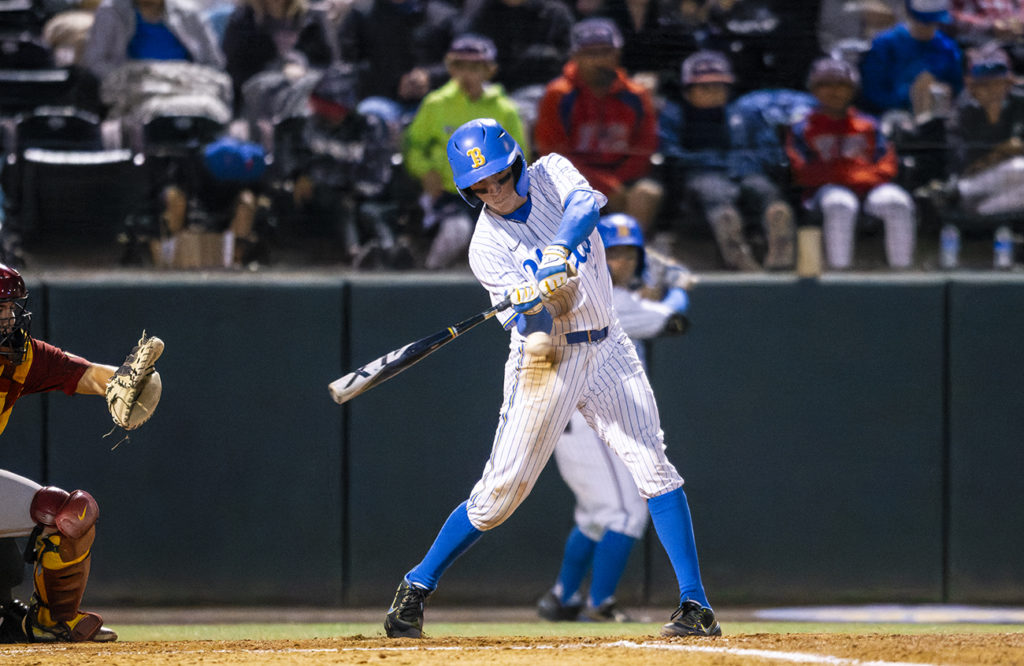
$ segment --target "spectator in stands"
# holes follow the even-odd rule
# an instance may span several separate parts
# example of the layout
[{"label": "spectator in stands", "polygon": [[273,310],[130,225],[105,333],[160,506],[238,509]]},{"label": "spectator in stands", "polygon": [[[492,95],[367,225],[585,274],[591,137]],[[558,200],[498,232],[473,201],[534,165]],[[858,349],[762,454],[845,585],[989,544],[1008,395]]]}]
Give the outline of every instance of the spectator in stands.
[{"label": "spectator in stands", "polygon": [[349,64],[337,63],[323,73],[310,98],[312,114],[305,127],[302,139],[292,155],[281,157],[291,165],[288,179],[294,183],[293,198],[301,219],[306,221],[305,233],[339,237],[344,246],[344,260],[361,269],[384,267],[395,268],[411,268],[412,256],[405,238],[400,235],[396,225],[397,207],[391,199],[389,191],[393,175],[393,158],[396,148],[389,128],[379,116],[360,113],[357,107],[358,74]]},{"label": "spectator in stands", "polygon": [[256,74],[269,68],[283,69],[290,64],[304,71],[310,68],[323,70],[331,63],[333,56],[326,24],[320,13],[311,10],[306,0],[245,0],[231,14],[224,32],[223,47],[226,60],[226,69],[233,82],[236,109],[240,108],[243,84]]},{"label": "spectator in stands", "polygon": [[660,89],[662,82],[676,77],[683,59],[698,50],[699,26],[687,23],[679,13],[683,8],[660,0],[604,0],[597,15],[613,19],[623,36],[621,65],[633,79],[643,82],[655,93]]},{"label": "spectator in stands", "polygon": [[419,182],[422,191],[421,204],[424,212],[423,237],[430,242],[423,265],[430,270],[447,268],[464,259],[474,227],[474,214],[459,195],[451,176],[446,150],[447,141],[452,130],[471,120],[482,117],[496,119],[526,152],[525,158],[529,161],[529,149],[515,104],[506,96],[502,87],[487,83],[495,73],[497,55],[494,43],[486,37],[470,34],[455,38],[444,60],[451,80],[425,98],[412,122],[405,131],[403,144],[404,164],[409,174]]},{"label": "spectator in stands", "polygon": [[911,192],[948,178],[946,123],[953,101],[963,88],[962,53],[956,42],[938,29],[950,21],[949,0],[906,0],[907,21],[877,36],[861,61],[862,89],[861,102],[867,112],[881,116],[883,128],[894,144],[897,153],[906,164],[914,166],[901,174],[901,181]]},{"label": "spectator in stands", "polygon": [[827,262],[832,269],[847,269],[852,267],[858,216],[862,212],[881,220],[885,229],[885,247],[888,264],[894,268],[909,268],[913,262],[916,237],[915,203],[909,193],[893,182],[898,166],[895,150],[885,139],[875,118],[857,110],[852,104],[859,88],[859,75],[854,66],[843,60],[824,58],[815,61],[806,85],[818,101],[818,107],[804,119],[793,126],[787,138],[787,150],[795,184],[802,188],[806,207],[822,223]]},{"label": "spectator in stands", "polygon": [[958,178],[956,188],[962,208],[969,213],[983,215],[1024,211],[1024,96],[1013,90],[1013,78],[1007,53],[995,46],[969,51],[969,65],[966,78],[968,94],[960,99],[952,122],[951,143],[953,150],[953,169]]},{"label": "spectator in stands", "polygon": [[558,75],[569,54],[571,29],[573,24],[573,15],[563,0],[467,0],[458,28],[459,32],[475,33],[488,37],[495,43],[498,53],[498,70],[494,78],[511,94],[529,86],[544,86]]},{"label": "spectator in stands", "polygon": [[708,0],[705,4],[705,19],[701,47],[728,53],[738,77],[733,88],[739,93],[771,87],[797,89],[804,83],[808,60],[818,54],[814,25],[818,15],[817,0],[804,0],[800,2],[780,2],[776,0]]},{"label": "spectator in stands", "polygon": [[175,60],[188,61],[222,70],[225,64],[224,58],[213,34],[197,9],[183,0],[103,0],[96,13],[81,62],[100,80],[128,60]]},{"label": "spectator in stands", "polygon": [[1024,5],[1018,0],[952,0],[952,20],[954,36],[960,45],[973,47],[981,46],[993,41],[997,42],[1010,49],[1024,41]]},{"label": "spectator in stands", "polygon": [[821,0],[817,25],[818,41],[822,53],[846,59],[853,63],[859,63],[861,55],[869,49],[872,41],[879,34],[906,20],[906,12],[904,0],[861,0],[855,3],[848,0]]},{"label": "spectator in stands", "polygon": [[681,98],[666,100],[659,119],[660,151],[665,159],[665,178],[669,201],[678,202],[667,214],[672,221],[680,224],[694,214],[710,225],[725,265],[732,270],[759,271],[761,266],[747,238],[748,227],[760,226],[767,241],[767,251],[763,259],[764,268],[775,270],[790,269],[794,263],[794,225],[793,212],[779,186],[766,172],[766,161],[774,162],[777,150],[773,147],[769,154],[750,144],[746,136],[748,119],[742,113],[731,113],[727,105],[735,77],[728,59],[721,52],[701,51],[687,58],[682,65],[681,80],[683,91]]},{"label": "spectator in stands", "polygon": [[963,89],[962,57],[960,49],[954,40],[938,29],[950,21],[949,0],[906,0],[908,20],[878,35],[861,61],[862,93],[869,112],[880,113],[891,110],[910,110],[919,123],[928,118],[948,113],[951,102]]},{"label": "spectator in stands", "polygon": [[585,19],[574,26],[572,34],[572,55],[561,76],[549,83],[539,106],[534,135],[535,144],[539,154],[558,153],[568,158],[593,187],[609,198],[605,212],[624,212],[637,219],[645,230],[652,229],[662,198],[662,186],[651,177],[651,157],[657,148],[657,120],[650,91],[629,78],[619,65],[622,43],[621,33],[610,19]]},{"label": "spectator in stands", "polygon": [[371,0],[368,4],[354,6],[341,23],[338,35],[338,46],[341,59],[357,67],[360,74],[360,97],[374,97],[387,106],[395,121],[405,123],[410,120],[423,97],[448,79],[443,60],[455,34],[454,28],[458,13],[456,8],[444,0]]},{"label": "spectator in stands", "polygon": [[191,174],[181,174],[162,188],[162,208],[159,237],[150,241],[153,265],[164,268],[255,267],[258,263],[269,263],[266,229],[260,221],[265,219],[270,201],[259,194],[260,181],[265,169],[265,156],[261,146],[224,136],[204,147],[200,167]]}]

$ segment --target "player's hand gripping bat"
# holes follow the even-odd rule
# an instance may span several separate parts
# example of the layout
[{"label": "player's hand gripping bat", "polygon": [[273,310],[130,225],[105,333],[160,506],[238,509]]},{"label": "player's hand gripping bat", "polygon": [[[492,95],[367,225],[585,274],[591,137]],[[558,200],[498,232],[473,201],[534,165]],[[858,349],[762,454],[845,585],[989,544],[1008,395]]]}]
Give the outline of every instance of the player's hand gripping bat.
[{"label": "player's hand gripping bat", "polygon": [[452,326],[395,350],[349,373],[330,383],[328,387],[331,396],[336,403],[342,404],[405,370],[462,334],[510,306],[512,301],[507,297],[501,302]]}]

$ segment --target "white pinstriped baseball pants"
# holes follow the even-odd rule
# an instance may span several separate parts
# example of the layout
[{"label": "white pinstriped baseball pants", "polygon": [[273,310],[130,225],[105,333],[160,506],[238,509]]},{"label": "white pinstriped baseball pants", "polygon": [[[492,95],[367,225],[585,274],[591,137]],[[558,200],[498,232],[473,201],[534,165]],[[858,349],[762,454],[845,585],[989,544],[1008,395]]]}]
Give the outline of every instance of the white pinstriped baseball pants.
[{"label": "white pinstriped baseball pants", "polygon": [[0,537],[16,537],[29,535],[36,526],[30,515],[31,502],[36,492],[41,486],[37,483],[27,478],[6,470],[0,470]]},{"label": "white pinstriped baseball pants", "polygon": [[470,523],[481,531],[492,529],[505,521],[528,495],[548,460],[573,411],[578,408],[589,424],[626,464],[643,498],[658,496],[682,486],[683,480],[666,455],[660,420],[653,392],[632,343],[616,322],[607,338],[597,343],[555,344],[552,363],[525,354],[521,344],[513,346],[505,368],[504,398],[491,454],[482,476],[471,492],[467,507]]}]

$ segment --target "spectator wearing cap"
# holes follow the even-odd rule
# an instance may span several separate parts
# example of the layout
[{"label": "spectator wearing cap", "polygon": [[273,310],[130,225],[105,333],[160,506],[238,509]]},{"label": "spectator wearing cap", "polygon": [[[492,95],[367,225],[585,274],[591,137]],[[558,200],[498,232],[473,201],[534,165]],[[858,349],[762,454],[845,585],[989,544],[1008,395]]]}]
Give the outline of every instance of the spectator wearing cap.
[{"label": "spectator wearing cap", "polygon": [[959,99],[951,125],[952,161],[960,207],[966,212],[978,215],[987,215],[1024,211],[1024,96],[1013,90],[1014,80],[1007,54],[995,45],[968,51],[967,94]]},{"label": "spectator wearing cap", "polygon": [[651,177],[651,158],[657,147],[657,120],[650,91],[644,86],[630,79],[619,65],[622,37],[614,22],[607,19],[595,18],[581,21],[574,26],[572,34],[572,55],[561,76],[550,82],[540,103],[534,133],[534,142],[539,154],[558,153],[569,159],[593,187],[608,197],[606,212],[623,212],[635,217],[645,230],[651,231],[662,199],[662,186]]},{"label": "spectator wearing cap", "polygon": [[856,233],[861,214],[880,220],[884,226],[886,259],[890,267],[904,269],[912,266],[916,241],[916,211],[911,195],[893,181],[897,174],[898,163],[895,151],[883,135],[877,119],[856,109],[852,104],[859,88],[859,75],[854,66],[843,60],[823,58],[814,62],[806,86],[817,100],[817,106],[808,116],[791,127],[787,137],[786,148],[795,184],[801,189],[806,208],[822,225],[826,259],[830,268],[840,270],[852,268]]},{"label": "spectator wearing cap", "polygon": [[383,119],[374,114],[360,112],[358,106],[358,74],[349,64],[335,63],[323,72],[308,98],[311,114],[304,124],[300,137],[285,155],[275,155],[275,161],[280,161],[287,181],[291,182],[296,215],[293,230],[300,235],[332,239],[342,244],[342,259],[358,269],[411,267],[412,256],[397,227],[397,206],[392,200],[390,189],[394,173],[393,158],[395,147],[392,132]]},{"label": "spectator wearing cap", "polygon": [[226,61],[226,71],[231,76],[235,94],[236,108],[240,108],[242,85],[254,75],[276,64],[280,66],[292,62],[304,69],[309,68],[324,69],[331,63],[333,56],[326,24],[321,14],[310,9],[307,0],[245,0],[234,9],[228,19],[222,43]]},{"label": "spectator wearing cap", "polygon": [[569,54],[573,15],[567,4],[561,0],[466,0],[457,29],[457,34],[472,33],[489,37],[496,44],[498,69],[494,81],[503,85],[506,91],[514,97],[529,93],[530,89],[542,87],[558,75]]},{"label": "spectator wearing cap", "polygon": [[861,62],[862,95],[867,111],[878,114],[893,110],[910,111],[919,122],[948,111],[947,105],[963,90],[962,55],[960,48],[954,40],[941,31],[939,27],[950,22],[949,0],[906,0],[907,20],[876,36]]},{"label": "spectator wearing cap", "polygon": [[404,132],[403,143],[404,165],[409,175],[419,183],[421,190],[420,204],[424,214],[422,240],[428,244],[423,261],[424,267],[431,270],[448,268],[464,259],[474,227],[474,218],[459,194],[452,179],[446,151],[447,140],[453,131],[466,122],[479,118],[494,118],[507,130],[525,151],[529,151],[521,121],[516,107],[500,85],[488,83],[497,70],[495,45],[489,38],[468,33],[455,39],[445,57],[445,63],[451,79],[424,99],[411,123]]},{"label": "spectator wearing cap", "polygon": [[[665,159],[667,199],[678,203],[667,213],[670,221],[681,228],[693,218],[710,225],[724,265],[731,270],[758,271],[763,267],[772,270],[790,269],[794,263],[794,218],[792,208],[786,201],[779,186],[767,173],[768,163],[774,163],[777,147],[768,149],[749,144],[748,136],[756,133],[749,116],[729,108],[728,103],[735,77],[729,60],[719,51],[700,51],[685,59],[681,68],[682,96],[665,100],[659,120],[660,151]],[[747,237],[755,230],[766,238],[767,251],[762,258],[756,256]]]}]

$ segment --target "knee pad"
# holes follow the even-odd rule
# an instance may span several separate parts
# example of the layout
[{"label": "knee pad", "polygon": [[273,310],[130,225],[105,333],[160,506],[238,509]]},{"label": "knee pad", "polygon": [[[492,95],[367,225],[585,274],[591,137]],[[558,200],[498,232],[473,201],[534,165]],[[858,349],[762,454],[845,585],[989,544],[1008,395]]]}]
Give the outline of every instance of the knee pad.
[{"label": "knee pad", "polygon": [[33,564],[34,604],[38,606],[38,620],[45,625],[73,620],[79,616],[78,608],[89,576],[91,548],[95,537],[95,524],[98,517],[98,504],[87,491],[77,490],[71,493],[49,485],[37,491],[30,505],[30,515],[38,524],[28,545],[26,559]]},{"label": "knee pad", "polygon": [[76,539],[81,537],[92,528],[98,517],[98,504],[91,494],[82,490],[76,490],[71,493],[53,486],[47,486],[38,490],[34,496],[30,505],[30,516],[38,524],[55,528],[64,536]]}]

